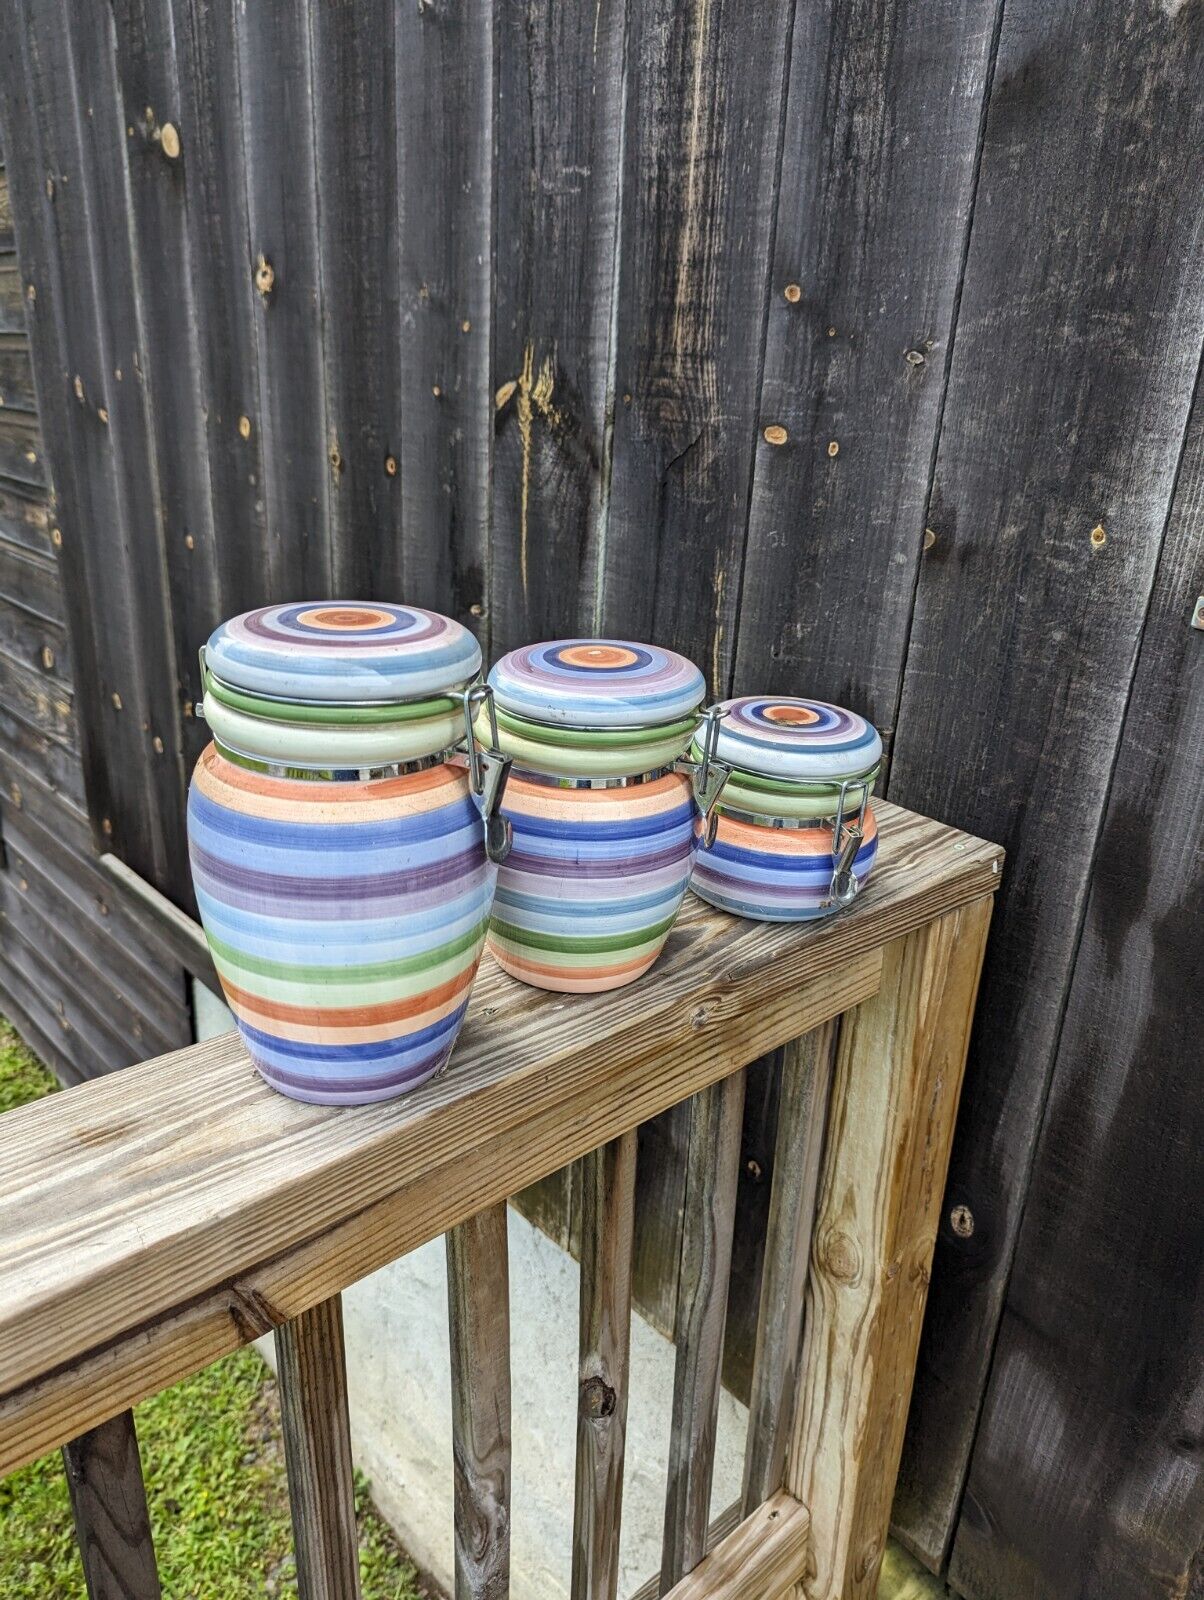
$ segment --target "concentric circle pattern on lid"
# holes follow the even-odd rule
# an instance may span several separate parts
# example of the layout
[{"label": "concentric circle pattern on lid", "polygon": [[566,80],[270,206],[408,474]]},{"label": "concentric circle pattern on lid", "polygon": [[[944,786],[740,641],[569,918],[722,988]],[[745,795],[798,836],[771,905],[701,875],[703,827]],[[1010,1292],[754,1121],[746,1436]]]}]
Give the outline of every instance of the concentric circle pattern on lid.
[{"label": "concentric circle pattern on lid", "polygon": [[857,713],[824,702],[784,697],[746,696],[723,702],[725,713],[718,725],[716,757],[734,767],[763,776],[804,781],[836,781],[865,773],[880,761],[883,746],[877,730]]},{"label": "concentric circle pattern on lid", "polygon": [[222,624],[211,636],[206,651],[207,665],[214,675],[232,687],[297,702],[409,701],[448,692],[473,680],[481,667],[481,651],[474,637],[455,620],[420,607],[383,603],[330,601],[270,606],[247,612]]},{"label": "concentric circle pattern on lid", "polygon": [[656,646],[606,639],[568,639],[529,645],[508,653],[495,665],[488,677],[500,708],[538,723],[585,727],[639,727],[671,722],[689,716],[703,701],[706,686],[699,668],[679,654]]}]

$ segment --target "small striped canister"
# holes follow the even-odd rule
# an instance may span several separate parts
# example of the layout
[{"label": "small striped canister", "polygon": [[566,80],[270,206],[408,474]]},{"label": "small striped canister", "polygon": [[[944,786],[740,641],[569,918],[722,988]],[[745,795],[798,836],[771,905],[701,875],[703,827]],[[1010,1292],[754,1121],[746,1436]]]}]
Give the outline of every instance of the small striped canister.
[{"label": "small striped canister", "polygon": [[575,638],[533,645],[506,655],[489,674],[497,711],[499,748],[515,761],[501,809],[513,828],[513,848],[500,870],[488,945],[501,966],[514,976],[539,988],[575,992],[608,990],[632,982],[652,965],[664,946],[688,886],[695,848],[693,783],[673,766],[686,753],[706,687],[697,667],[672,651],[626,641]]},{"label": "small striped canister", "polygon": [[696,894],[715,906],[745,918],[777,922],[824,919],[852,903],[875,863],[878,846],[877,826],[870,801],[883,749],[877,731],[858,714],[820,701],[749,695],[718,706],[715,758],[732,769],[717,805],[715,835],[709,848],[699,850],[691,886]]},{"label": "small striped canister", "polygon": [[200,758],[190,787],[188,817],[192,872],[202,922],[226,996],[249,1054],[268,1083],[291,1098],[348,1105],[392,1097],[418,1085],[443,1067],[452,1050],[484,945],[496,879],[464,759],[451,748],[464,729],[462,693],[480,669],[479,647],[458,623],[415,607],[334,603],[264,608],[223,625],[206,646],[204,710],[215,737]]}]

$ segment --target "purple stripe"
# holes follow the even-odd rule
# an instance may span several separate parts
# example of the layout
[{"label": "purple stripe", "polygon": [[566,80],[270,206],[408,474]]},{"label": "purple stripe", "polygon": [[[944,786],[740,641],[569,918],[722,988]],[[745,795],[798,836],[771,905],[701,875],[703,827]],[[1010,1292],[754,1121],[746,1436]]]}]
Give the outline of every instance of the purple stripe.
[{"label": "purple stripe", "polygon": [[692,839],[649,854],[617,860],[575,861],[532,855],[515,848],[510,853],[503,869],[563,879],[593,879],[637,877],[657,869],[689,860],[693,848]]},{"label": "purple stripe", "polygon": [[204,875],[215,897],[233,904],[230,891],[257,894],[274,902],[278,896],[309,903],[318,902],[376,899],[388,896],[406,896],[465,880],[484,866],[483,844],[478,844],[448,859],[398,871],[365,875],[330,876],[278,874],[227,864],[194,843],[190,851],[194,871]]}]

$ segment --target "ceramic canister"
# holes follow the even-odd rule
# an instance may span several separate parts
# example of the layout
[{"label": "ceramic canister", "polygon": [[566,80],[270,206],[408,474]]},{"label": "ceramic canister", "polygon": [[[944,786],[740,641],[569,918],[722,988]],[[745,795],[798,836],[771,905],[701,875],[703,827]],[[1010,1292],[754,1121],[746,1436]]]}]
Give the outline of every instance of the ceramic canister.
[{"label": "ceramic canister", "polygon": [[688,747],[706,685],[698,668],[678,654],[660,647],[612,640],[571,639],[526,646],[503,657],[489,674],[498,722],[498,745],[514,762],[501,809],[513,828],[513,849],[501,869],[488,942],[505,970],[535,986],[562,991],[599,991],[627,984],[648,969],[660,953],[688,886],[694,849],[694,802],[690,777],[671,769]]},{"label": "ceramic canister", "polygon": [[883,750],[879,733],[860,715],[821,701],[751,695],[722,703],[718,710],[715,756],[732,769],[716,808],[717,824],[713,845],[698,854],[691,887],[704,899],[739,916],[768,921],[794,921],[825,917],[850,903],[872,868],[877,850],[877,827],[869,801]]},{"label": "ceramic canister", "polygon": [[470,634],[450,618],[412,606],[335,602],[264,607],[227,621],[212,635],[204,653],[204,714],[215,737],[197,763],[188,798],[190,859],[199,909],[217,970],[247,1049],[266,1081],[290,1097],[324,1103],[355,1103],[390,1097],[418,1085],[445,1064],[455,1040],[484,943],[496,878],[465,762],[452,752],[466,731],[462,693],[480,669],[480,649]]}]

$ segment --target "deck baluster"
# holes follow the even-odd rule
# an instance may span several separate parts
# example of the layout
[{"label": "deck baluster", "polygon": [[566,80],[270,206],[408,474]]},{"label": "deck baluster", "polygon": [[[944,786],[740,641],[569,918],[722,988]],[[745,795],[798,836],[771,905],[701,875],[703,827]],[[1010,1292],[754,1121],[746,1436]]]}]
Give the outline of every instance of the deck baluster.
[{"label": "deck baluster", "polygon": [[451,1355],[454,1470],[455,1600],[507,1600],[509,1592],[510,1544],[511,1414],[509,1291],[506,1203],[501,1202],[470,1218],[447,1234],[448,1289]]},{"label": "deck baluster", "polygon": [[282,1325],[275,1334],[291,1511],[301,1600],[360,1600],[360,1584],[341,1299],[337,1294]]},{"label": "deck baluster", "polygon": [[63,1457],[78,1542],[89,1600],[160,1600],[160,1588],[133,1413],[126,1410],[63,1446]]},{"label": "deck baluster", "polygon": [[745,1072],[740,1070],[692,1097],[682,1245],[675,1326],[676,1360],[660,1591],[666,1593],[705,1557],[718,1413],[722,1354],[728,1295],[745,1090]]},{"label": "deck baluster", "polygon": [[838,1025],[834,1020],[788,1044],[783,1053],[779,1114],[759,1308],[744,1469],[743,1514],[748,1517],[784,1485],[801,1350],[805,1301],[824,1135]]},{"label": "deck baluster", "polygon": [[617,1587],[629,1371],[632,1250],[638,1133],[634,1129],[588,1155],[582,1161],[582,1213],[579,1392],[571,1600],[615,1600]]}]

